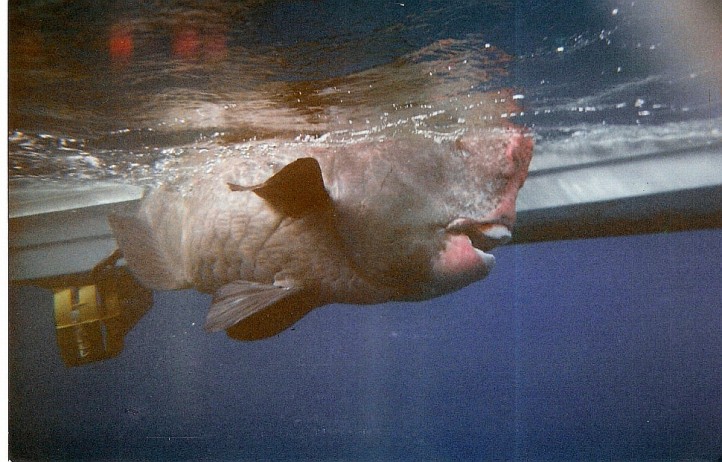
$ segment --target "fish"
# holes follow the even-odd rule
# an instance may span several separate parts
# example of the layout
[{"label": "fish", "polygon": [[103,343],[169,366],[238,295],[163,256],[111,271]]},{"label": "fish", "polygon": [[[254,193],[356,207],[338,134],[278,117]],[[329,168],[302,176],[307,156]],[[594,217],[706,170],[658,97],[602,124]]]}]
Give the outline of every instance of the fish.
[{"label": "fish", "polygon": [[277,143],[271,153],[226,157],[188,176],[182,186],[165,184],[146,195],[135,215],[111,214],[109,223],[131,272],[148,288],[164,290],[194,288],[214,295],[204,328],[210,332],[226,330],[231,337],[246,340],[268,337],[283,331],[316,307],[333,303],[374,304],[392,301],[420,301],[453,292],[487,276],[496,262],[490,250],[509,241],[515,223],[515,199],[527,176],[533,145],[531,137],[517,126],[471,130],[455,139],[437,140],[411,135],[401,137],[340,143],[316,142]]},{"label": "fish", "polygon": [[[261,92],[240,96],[230,110],[207,109],[208,114],[224,114],[212,123],[236,130],[182,156],[164,183],[147,193],[135,213],[110,215],[109,222],[129,269],[145,287],[161,290],[192,288],[214,295],[204,326],[208,332],[225,331],[233,339],[252,340],[273,336],[290,327],[315,308],[333,303],[376,304],[391,301],[421,301],[456,291],[487,276],[496,262],[490,250],[509,241],[516,220],[515,199],[527,176],[534,143],[528,130],[511,122],[520,98],[512,89],[492,85],[507,74],[508,55],[475,39],[440,41],[399,60],[350,75],[323,81],[272,83]],[[166,116],[193,122],[192,112],[180,108]]]}]

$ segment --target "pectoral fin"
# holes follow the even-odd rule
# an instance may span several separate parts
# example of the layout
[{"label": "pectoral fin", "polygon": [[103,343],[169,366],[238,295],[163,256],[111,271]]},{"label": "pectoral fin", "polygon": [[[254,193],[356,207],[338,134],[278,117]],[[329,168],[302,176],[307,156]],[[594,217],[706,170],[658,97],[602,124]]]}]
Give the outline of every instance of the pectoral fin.
[{"label": "pectoral fin", "polygon": [[236,340],[247,341],[258,340],[276,335],[289,328],[312,310],[320,304],[303,292],[298,293],[282,299],[271,306],[244,319],[226,330],[228,336]]},{"label": "pectoral fin", "polygon": [[214,295],[213,303],[207,316],[205,326],[205,331],[214,332],[228,329],[243,320],[275,304],[284,299],[297,293],[298,289],[238,280],[222,286]]},{"label": "pectoral fin", "polygon": [[275,208],[283,213],[292,217],[301,217],[311,212],[325,209],[331,205],[331,199],[324,185],[321,169],[316,159],[308,157],[299,159],[285,166],[277,173],[260,185],[246,187],[228,183],[230,191],[252,191],[265,200]]}]

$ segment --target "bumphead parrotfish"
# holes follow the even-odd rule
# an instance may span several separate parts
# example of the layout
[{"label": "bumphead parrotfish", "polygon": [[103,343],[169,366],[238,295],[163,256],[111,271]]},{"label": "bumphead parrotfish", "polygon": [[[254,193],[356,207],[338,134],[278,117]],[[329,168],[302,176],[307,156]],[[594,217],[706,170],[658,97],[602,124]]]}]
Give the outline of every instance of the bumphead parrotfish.
[{"label": "bumphead parrotfish", "polygon": [[[265,338],[285,329],[314,308],[331,303],[372,304],[395,300],[424,300],[454,291],[487,276],[495,261],[489,250],[508,241],[515,221],[515,199],[525,180],[532,153],[532,140],[525,130],[512,124],[508,116],[518,109],[509,90],[478,91],[482,83],[504,74],[505,54],[467,42],[444,41],[401,61],[344,78],[322,83],[316,87],[271,88],[266,95],[294,95],[283,103],[328,134],[317,138],[272,136],[270,140],[244,142],[240,152],[212,147],[203,155],[183,160],[187,174],[178,176],[145,196],[136,214],[110,216],[111,227],[129,267],[141,283],[152,289],[194,288],[214,295],[205,326],[208,331],[226,330],[235,339]],[[255,104],[238,123],[256,122],[278,130],[289,117],[265,117],[261,111],[272,103]],[[355,136],[348,129],[350,122],[367,121]],[[274,109],[276,115],[289,113]]]},{"label": "bumphead parrotfish", "polygon": [[[267,156],[246,156],[225,159],[193,176],[184,188],[162,186],[146,196],[135,216],[111,215],[110,224],[130,269],[143,284],[154,289],[195,288],[215,295],[206,323],[207,331],[229,330],[230,335],[240,338],[264,337],[287,327],[313,308],[333,302],[367,304],[398,300],[423,300],[454,291],[487,276],[495,261],[489,250],[509,240],[515,219],[515,199],[526,177],[532,149],[531,140],[518,129],[508,127],[466,133],[458,139],[438,142],[421,136],[337,145],[319,143],[278,145],[273,154],[273,163]],[[256,322],[240,324],[253,316]],[[248,179],[266,178],[257,183]]]}]

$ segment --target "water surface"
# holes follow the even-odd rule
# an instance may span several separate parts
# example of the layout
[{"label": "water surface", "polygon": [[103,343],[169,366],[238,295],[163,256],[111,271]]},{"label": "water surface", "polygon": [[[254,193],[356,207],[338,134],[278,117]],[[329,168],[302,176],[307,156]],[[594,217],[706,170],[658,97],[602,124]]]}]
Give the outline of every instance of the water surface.
[{"label": "water surface", "polygon": [[[12,460],[198,460],[207,459],[420,460],[580,460],[716,460],[722,453],[722,295],[719,269],[722,235],[716,230],[508,246],[496,251],[498,265],[487,279],[457,293],[423,303],[359,307],[335,305],[316,310],[282,335],[258,342],[234,342],[222,334],[206,335],[201,328],[211,298],[193,291],[153,293],[154,306],[125,337],[124,350],[115,358],[73,369],[63,366],[55,339],[51,291],[31,286],[10,287],[10,452]],[[555,1],[348,1],[72,2],[41,0],[9,2],[9,194],[32,194],[39,186],[92,187],[102,182],[148,186],[182,173],[179,160],[199,153],[213,159],[246,153],[250,142],[271,150],[277,142],[320,143],[398,136],[450,137],[476,126],[510,123],[528,127],[536,142],[533,172],[585,162],[715,149],[720,144],[720,116],[719,8],[716,2],[680,2],[695,8],[679,9],[679,3],[653,0]]]}]

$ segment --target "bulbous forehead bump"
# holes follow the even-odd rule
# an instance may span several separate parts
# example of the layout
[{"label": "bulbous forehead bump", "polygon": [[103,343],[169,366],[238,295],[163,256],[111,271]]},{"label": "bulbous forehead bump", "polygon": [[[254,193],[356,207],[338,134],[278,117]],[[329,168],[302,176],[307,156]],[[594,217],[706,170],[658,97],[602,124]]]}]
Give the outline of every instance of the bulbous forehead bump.
[{"label": "bulbous forehead bump", "polygon": [[509,180],[516,179],[523,182],[526,177],[532,154],[533,143],[530,137],[521,128],[512,127],[485,132],[473,132],[456,139],[455,148],[466,153],[468,160],[468,167],[477,174],[489,178],[501,178]]}]

